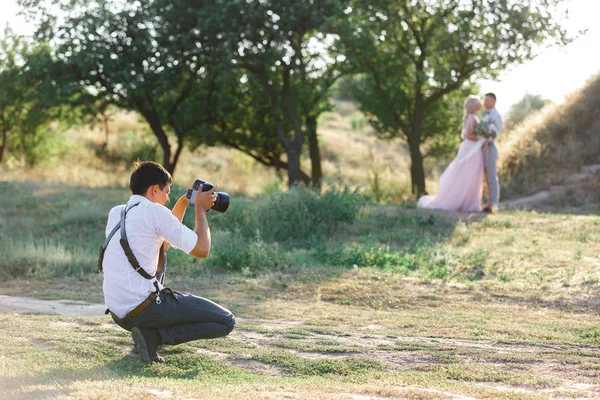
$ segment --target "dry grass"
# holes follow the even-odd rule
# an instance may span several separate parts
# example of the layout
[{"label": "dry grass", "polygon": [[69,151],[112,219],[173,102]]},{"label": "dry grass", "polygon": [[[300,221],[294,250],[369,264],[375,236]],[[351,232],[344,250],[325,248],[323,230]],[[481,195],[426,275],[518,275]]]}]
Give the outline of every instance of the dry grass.
[{"label": "dry grass", "polygon": [[567,177],[580,171],[582,165],[598,163],[600,151],[600,74],[590,80],[584,88],[571,94],[563,105],[550,104],[528,118],[500,139],[500,151],[499,168],[504,195],[511,198],[518,194],[535,192],[564,182]]},{"label": "dry grass", "polygon": [[[501,137],[499,166],[503,199],[548,188],[562,183],[569,176],[579,171],[584,164],[600,163],[600,77],[590,80],[586,87],[572,94],[563,105],[551,104],[531,116]],[[387,203],[399,203],[410,198],[410,158],[405,143],[398,139],[389,141],[377,139],[362,113],[350,102],[337,102],[335,110],[321,115],[318,126],[321,145],[322,165],[325,177],[342,180],[349,185],[370,193],[372,199]],[[90,127],[86,125],[70,129],[67,133],[67,147],[58,161],[27,170],[15,159],[3,167],[4,180],[55,182],[95,187],[128,185],[128,166],[121,162],[109,162],[97,156],[98,149],[107,141],[102,124]],[[220,184],[224,191],[254,195],[286,186],[287,177],[284,170],[278,175],[275,170],[259,164],[249,156],[229,148],[200,146],[196,151],[184,150],[175,174],[179,184],[185,186],[196,178],[201,177]],[[135,113],[116,112],[111,115],[107,150],[115,154],[123,153],[134,142],[156,143],[146,123]],[[436,192],[438,178],[446,163],[434,163],[426,166],[428,174],[427,187],[430,193]],[[301,162],[306,171],[310,171],[310,160],[306,152]]]},{"label": "dry grass", "polygon": [[[325,177],[332,179],[340,178],[349,185],[367,190],[377,186],[378,190],[385,192],[386,201],[399,202],[409,197],[410,182],[408,153],[405,145],[400,140],[386,141],[375,138],[363,116],[352,103],[342,102],[337,105],[336,111],[323,114],[319,122],[319,134],[321,143],[322,165]],[[128,166],[121,162],[109,162],[97,156],[97,152],[106,142],[106,137],[102,124],[92,126],[86,125],[69,129],[66,140],[70,148],[65,150],[63,157],[57,162],[26,169],[18,162],[13,162],[4,167],[4,180],[52,182],[95,187],[128,185]],[[262,193],[266,190],[285,186],[288,178],[284,170],[279,176],[274,169],[263,166],[250,157],[238,151],[221,146],[213,147],[201,146],[194,151],[184,149],[175,173],[177,182],[184,186],[199,176],[221,185],[222,189],[232,192],[253,195]],[[118,154],[134,140],[155,142],[146,123],[135,113],[115,112],[110,117],[108,143],[106,150],[112,154]],[[302,159],[303,168],[310,172],[310,160],[307,152]]]}]

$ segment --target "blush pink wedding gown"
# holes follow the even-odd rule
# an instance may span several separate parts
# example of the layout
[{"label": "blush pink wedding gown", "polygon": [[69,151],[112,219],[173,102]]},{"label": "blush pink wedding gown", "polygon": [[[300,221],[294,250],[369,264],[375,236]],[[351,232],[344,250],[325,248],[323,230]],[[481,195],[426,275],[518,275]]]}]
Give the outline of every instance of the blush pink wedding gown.
[{"label": "blush pink wedding gown", "polygon": [[484,156],[483,147],[486,141],[484,138],[477,141],[473,141],[466,139],[466,130],[464,126],[461,135],[463,139],[457,155],[454,159],[441,175],[439,181],[438,192],[433,195],[425,195],[418,200],[417,207],[422,208],[435,209],[451,211],[460,211],[477,212],[481,211],[481,203],[483,186],[484,170]]}]

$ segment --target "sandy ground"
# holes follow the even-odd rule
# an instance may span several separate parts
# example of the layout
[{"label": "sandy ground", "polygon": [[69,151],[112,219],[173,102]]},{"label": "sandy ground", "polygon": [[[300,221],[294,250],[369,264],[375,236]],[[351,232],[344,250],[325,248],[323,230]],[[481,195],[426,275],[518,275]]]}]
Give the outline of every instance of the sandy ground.
[{"label": "sandy ground", "polygon": [[0,295],[0,313],[16,313],[23,314],[27,313],[42,314],[52,314],[64,316],[83,316],[88,317],[104,315],[106,308],[104,304],[89,303],[84,301],[62,300],[44,300],[28,297],[20,297]]}]

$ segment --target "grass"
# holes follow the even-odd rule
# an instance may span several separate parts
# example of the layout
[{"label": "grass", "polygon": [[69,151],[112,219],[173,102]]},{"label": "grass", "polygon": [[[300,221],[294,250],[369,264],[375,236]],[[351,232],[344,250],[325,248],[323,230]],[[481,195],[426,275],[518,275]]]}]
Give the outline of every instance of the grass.
[{"label": "grass", "polygon": [[[345,394],[436,398],[448,393],[480,397],[537,398],[542,392],[585,397],[588,392],[564,387],[573,379],[580,384],[600,385],[600,366],[595,356],[600,348],[600,318],[593,312],[600,252],[600,217],[522,212],[504,212],[488,216],[430,212],[398,207],[365,205],[352,223],[342,224],[314,246],[286,242],[271,248],[289,261],[283,265],[244,270],[229,270],[170,251],[169,286],[208,297],[232,309],[242,320],[229,338],[193,342],[163,349],[168,364],[144,366],[130,353],[130,334],[114,326],[107,317],[81,318],[29,315],[0,315],[5,340],[0,345],[0,380],[7,397],[64,397],[91,398],[142,394],[188,397],[200,391],[208,398],[283,396],[282,387],[309,398],[328,398]],[[103,234],[105,215],[112,205],[128,198],[125,189],[5,182],[0,197],[3,228],[0,242],[9,253],[13,268],[34,254],[39,270],[14,272],[4,264],[0,294],[28,295],[51,299],[65,298],[101,301],[101,278],[95,275],[95,255]],[[243,215],[210,215],[215,237],[231,235],[248,222]],[[261,199],[241,198],[240,203],[256,201],[259,207]]]},{"label": "grass", "polygon": [[[331,207],[300,239],[292,234],[297,224],[307,222],[306,213],[316,215],[306,204],[324,209],[322,198],[287,197],[279,191],[276,177],[245,160],[219,150],[182,155],[181,176],[208,173],[215,182],[231,175],[232,208],[225,214],[208,213],[215,246],[208,260],[197,260],[175,250],[169,250],[168,286],[212,299],[232,310],[238,317],[237,329],[227,338],[192,342],[160,350],[168,364],[145,366],[131,352],[131,335],[115,326],[108,317],[74,318],[29,314],[0,314],[3,338],[0,342],[0,394],[2,398],[140,398],[145,397],[258,399],[265,398],[439,398],[456,396],[503,398],[592,397],[600,384],[600,318],[596,313],[600,249],[600,216],[516,211],[485,215],[416,210],[413,205],[381,205],[376,201],[401,201],[405,189],[388,186],[406,178],[390,157],[403,152],[353,131],[345,146],[338,146],[345,124],[358,117],[348,110],[346,120],[332,113],[323,116],[325,168],[345,170],[347,183],[378,181],[362,192],[370,202],[352,203],[338,191],[327,201]],[[0,183],[0,294],[50,299],[73,299],[102,303],[102,278],[96,274],[97,254],[110,207],[128,200],[124,167],[103,167],[85,146],[67,156],[76,168],[48,167],[18,177],[11,168]],[[257,215],[266,215],[275,197],[281,218],[270,218],[266,228],[256,221]],[[368,145],[384,162],[365,169],[360,163],[369,157]],[[291,235],[286,241],[264,234],[268,228]],[[124,120],[122,132],[133,135],[137,122]],[[185,190],[184,182],[172,189],[173,197]],[[88,132],[79,132],[93,142],[99,139]],[[321,227],[323,217],[337,217]],[[183,220],[190,226],[192,212]]]}]

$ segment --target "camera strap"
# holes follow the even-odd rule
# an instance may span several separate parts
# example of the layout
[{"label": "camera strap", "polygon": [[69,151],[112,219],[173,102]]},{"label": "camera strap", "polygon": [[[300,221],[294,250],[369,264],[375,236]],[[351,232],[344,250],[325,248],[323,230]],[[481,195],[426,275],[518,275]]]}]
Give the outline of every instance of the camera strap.
[{"label": "camera strap", "polygon": [[103,273],[102,265],[105,251],[110,241],[118,229],[120,231],[120,243],[131,266],[137,272],[143,277],[150,280],[155,279],[156,275],[150,275],[141,267],[132,250],[127,240],[125,222],[127,213],[134,207],[140,204],[139,202],[128,207],[124,207],[121,212],[121,219],[108,235],[103,245],[101,246],[98,264],[98,269],[100,273]]}]

